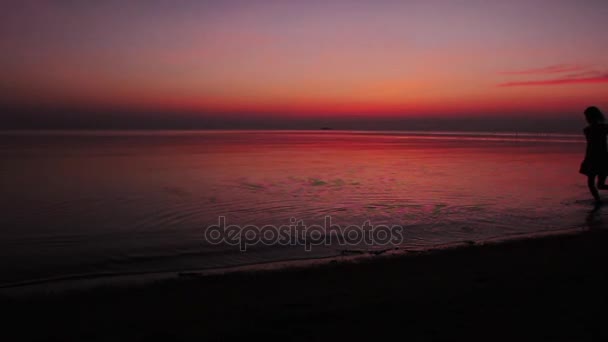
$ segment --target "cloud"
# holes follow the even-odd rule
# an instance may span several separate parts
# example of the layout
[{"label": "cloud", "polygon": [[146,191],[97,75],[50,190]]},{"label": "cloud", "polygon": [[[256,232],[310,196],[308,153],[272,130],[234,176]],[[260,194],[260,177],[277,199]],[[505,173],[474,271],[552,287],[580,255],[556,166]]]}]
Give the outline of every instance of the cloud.
[{"label": "cloud", "polygon": [[561,85],[584,84],[608,83],[608,72],[591,69],[587,66],[583,66],[575,64],[557,64],[538,68],[522,70],[500,72],[504,75],[525,76],[556,75],[551,79],[533,79],[505,82],[497,85],[500,87],[535,86]]},{"label": "cloud", "polygon": [[500,72],[500,74],[507,75],[523,75],[546,74],[551,74],[568,72],[572,72],[581,71],[587,69],[586,67],[578,65],[572,64],[557,64],[559,65],[554,65],[538,68],[531,69],[510,71],[506,71]]},{"label": "cloud", "polygon": [[566,75],[565,77],[572,78],[589,78],[602,77],[603,73],[601,71],[595,70],[590,70],[588,71],[580,72]]},{"label": "cloud", "polygon": [[534,80],[522,81],[508,82],[497,85],[500,87],[530,86],[562,85],[577,84],[587,84],[604,83],[608,83],[608,73],[607,73],[592,77],[565,77],[553,79],[543,80]]}]

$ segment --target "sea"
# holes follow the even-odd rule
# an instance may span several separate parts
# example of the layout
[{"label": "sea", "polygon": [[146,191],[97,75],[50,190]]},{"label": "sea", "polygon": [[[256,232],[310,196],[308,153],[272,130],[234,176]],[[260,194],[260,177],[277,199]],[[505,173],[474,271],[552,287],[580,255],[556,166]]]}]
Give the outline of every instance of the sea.
[{"label": "sea", "polygon": [[415,252],[463,244],[476,244],[589,229],[602,225],[602,210],[594,210],[585,177],[577,172],[586,147],[583,135],[557,134],[470,132],[342,131],[195,130],[191,131],[6,131],[0,133],[0,288],[6,288],[83,279],[193,272],[295,261],[322,260],[348,255],[377,255],[388,251]]}]

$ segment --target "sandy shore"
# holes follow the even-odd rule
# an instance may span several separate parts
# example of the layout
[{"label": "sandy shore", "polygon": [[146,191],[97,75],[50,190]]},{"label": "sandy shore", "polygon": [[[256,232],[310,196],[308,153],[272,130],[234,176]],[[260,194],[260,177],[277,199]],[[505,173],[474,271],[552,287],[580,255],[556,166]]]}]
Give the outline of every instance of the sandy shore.
[{"label": "sandy shore", "polygon": [[20,340],[82,341],[153,340],[179,340],[269,337],[292,340],[363,339],[397,338],[408,340],[559,340],[574,341],[608,339],[608,230],[596,229],[578,235],[555,236],[490,245],[465,247],[407,256],[385,257],[353,263],[338,263],[302,269],[242,273],[170,280],[132,287],[106,287],[49,295],[38,295],[16,298],[0,298],[4,321],[2,334]]}]

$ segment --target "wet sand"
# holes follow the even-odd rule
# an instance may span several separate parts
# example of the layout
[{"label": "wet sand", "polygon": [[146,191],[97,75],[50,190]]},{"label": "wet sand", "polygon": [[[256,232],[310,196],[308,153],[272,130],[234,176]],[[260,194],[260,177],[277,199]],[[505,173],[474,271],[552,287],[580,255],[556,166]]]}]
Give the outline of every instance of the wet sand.
[{"label": "wet sand", "polygon": [[129,287],[105,287],[47,295],[34,295],[16,298],[0,297],[4,320],[2,335],[20,340],[81,341],[225,339],[230,338],[279,338],[285,340],[371,339],[430,340],[595,340],[608,338],[608,232],[602,227],[579,234],[554,236],[488,245],[464,247],[405,256],[386,256],[353,263],[341,263],[305,268],[183,278]]}]

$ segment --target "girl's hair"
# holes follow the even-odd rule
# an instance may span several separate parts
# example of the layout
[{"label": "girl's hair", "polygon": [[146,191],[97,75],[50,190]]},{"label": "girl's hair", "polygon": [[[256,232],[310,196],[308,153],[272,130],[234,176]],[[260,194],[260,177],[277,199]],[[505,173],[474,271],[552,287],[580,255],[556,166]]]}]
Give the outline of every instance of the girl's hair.
[{"label": "girl's hair", "polygon": [[597,107],[593,106],[587,108],[584,112],[587,122],[591,124],[596,123],[600,123],[605,121],[605,118],[603,114]]}]

